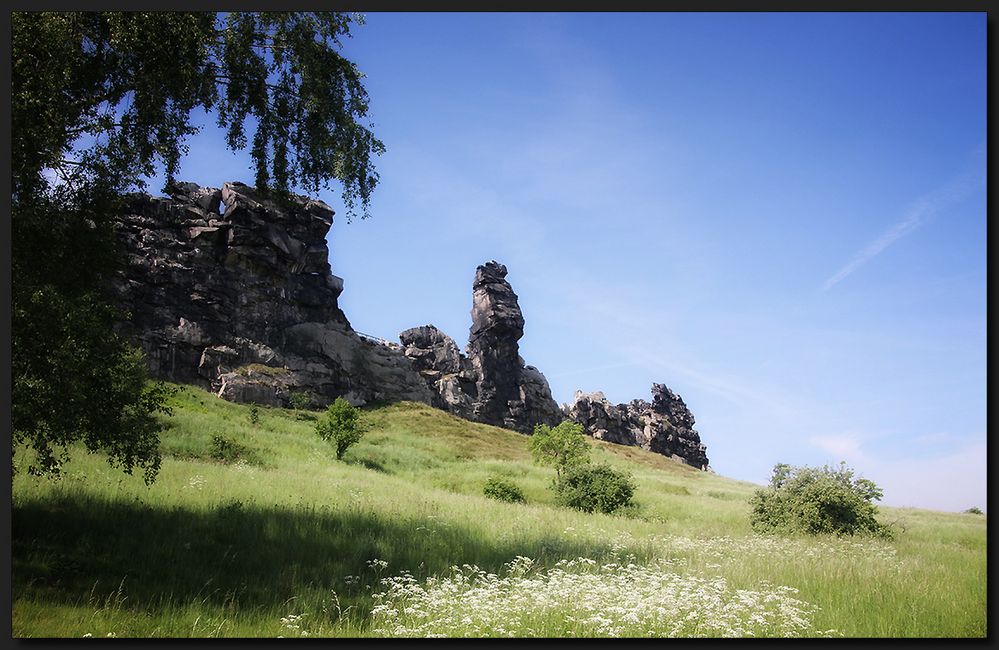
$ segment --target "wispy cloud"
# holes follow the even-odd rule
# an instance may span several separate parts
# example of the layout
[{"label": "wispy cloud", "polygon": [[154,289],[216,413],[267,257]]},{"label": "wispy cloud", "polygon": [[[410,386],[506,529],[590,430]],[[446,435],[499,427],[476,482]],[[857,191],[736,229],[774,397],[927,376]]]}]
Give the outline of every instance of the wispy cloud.
[{"label": "wispy cloud", "polygon": [[[983,164],[974,164],[971,168],[937,189],[913,202],[906,211],[904,217],[871,243],[860,251],[843,267],[824,281],[822,291],[827,291],[897,241],[929,221],[942,210],[958,202],[984,184]],[[979,160],[979,153],[984,150],[980,148],[975,151],[975,162]]]},{"label": "wispy cloud", "polygon": [[811,437],[808,441],[831,456],[832,461],[846,460],[859,474],[873,480],[885,490],[884,504],[899,507],[917,507],[956,512],[972,506],[985,507],[986,471],[986,441],[983,433],[963,438],[948,437],[947,444],[941,444],[937,452],[930,455],[914,456],[868,452],[860,449],[865,443],[864,436],[853,433]]},{"label": "wispy cloud", "polygon": [[845,460],[853,462],[868,459],[860,449],[861,441],[857,435],[851,434],[842,434],[840,435],[812,436],[809,440],[810,443],[835,457],[838,460]]},{"label": "wispy cloud", "polygon": [[701,390],[715,395],[746,411],[775,422],[787,424],[800,422],[806,410],[799,400],[779,387],[768,385],[761,381],[747,379],[688,358],[679,349],[665,350],[651,349],[640,345],[622,346],[621,353],[634,361],[638,365],[654,371],[661,376],[678,379]]}]

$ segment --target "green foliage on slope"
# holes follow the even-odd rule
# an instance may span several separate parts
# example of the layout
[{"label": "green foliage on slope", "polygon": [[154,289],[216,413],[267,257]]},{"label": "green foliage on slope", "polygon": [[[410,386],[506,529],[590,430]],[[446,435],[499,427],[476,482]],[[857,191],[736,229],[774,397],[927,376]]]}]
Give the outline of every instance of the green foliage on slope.
[{"label": "green foliage on slope", "polygon": [[[506,632],[560,636],[635,632],[722,635],[741,628],[765,635],[794,633],[857,636],[985,636],[986,588],[986,518],[882,507],[881,518],[905,525],[897,540],[842,540],[834,536],[773,537],[754,534],[749,525],[750,499],[756,486],[695,470],[652,453],[587,439],[593,459],[634,475],[636,508],[621,515],[588,514],[554,504],[550,469],[534,466],[525,435],[462,420],[420,404],[402,403],[364,408],[370,430],[339,463],[295,410],[260,407],[257,425],[250,423],[248,406],[228,403],[198,389],[183,387],[170,400],[174,415],[162,417],[162,468],[154,485],[115,471],[81,447],[75,447],[61,479],[40,481],[18,474],[13,481],[12,574],[13,636],[122,637],[392,636],[399,626],[413,634],[434,633],[434,621],[457,624],[450,633],[500,635]],[[483,483],[492,476],[517,483],[527,503],[506,503],[482,495]],[[212,459],[213,437],[222,436],[252,451],[260,464]],[[755,622],[747,604],[773,596],[808,623],[800,632],[778,609]],[[672,593],[681,618],[698,602],[697,626],[651,613]],[[419,586],[403,593],[391,589],[408,575]],[[439,618],[420,618],[429,602],[440,603]],[[546,594],[545,609],[522,594]],[[22,464],[31,450],[21,447],[13,460]],[[391,610],[405,618],[389,626],[385,621]]]},{"label": "green foliage on slope", "polygon": [[893,536],[893,530],[877,520],[877,508],[872,501],[881,499],[883,492],[875,483],[865,478],[855,478],[852,470],[843,463],[838,467],[797,467],[781,464],[775,465],[769,487],[755,492],[751,500],[751,525],[759,532],[853,535]]}]

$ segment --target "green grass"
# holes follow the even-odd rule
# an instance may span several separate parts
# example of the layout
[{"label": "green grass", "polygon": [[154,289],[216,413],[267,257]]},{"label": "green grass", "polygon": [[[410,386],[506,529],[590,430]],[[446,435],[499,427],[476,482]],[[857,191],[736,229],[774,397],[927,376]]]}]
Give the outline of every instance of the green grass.
[{"label": "green grass", "polygon": [[[638,507],[625,516],[589,515],[553,506],[552,470],[533,465],[524,435],[462,420],[420,404],[398,403],[365,409],[370,431],[338,462],[301,411],[259,407],[259,423],[251,424],[248,406],[232,404],[188,386],[172,397],[174,411],[160,440],[165,460],[152,486],[108,466],[100,457],[75,448],[61,480],[38,479],[17,471],[13,480],[12,632],[14,637],[129,637],[294,636],[365,636],[383,632],[371,615],[383,578],[409,572],[417,582],[453,575],[452,566],[468,564],[499,575],[517,555],[532,558],[539,581],[566,561],[586,556],[602,563],[628,561],[647,568],[665,562],[685,580],[723,578],[729,590],[785,585],[798,589],[794,597],[816,607],[812,629],[850,636],[931,637],[986,635],[986,517],[881,507],[881,517],[906,529],[892,542],[757,537],[748,527],[748,500],[756,486],[696,470],[651,453],[592,440],[592,459],[633,473]],[[586,634],[589,629],[558,608],[529,624],[552,635]],[[524,493],[527,503],[505,503],[482,495],[490,476],[514,482]],[[223,463],[212,457],[214,436],[223,436],[246,450],[243,459]],[[19,449],[14,464],[23,466],[25,452]]]}]

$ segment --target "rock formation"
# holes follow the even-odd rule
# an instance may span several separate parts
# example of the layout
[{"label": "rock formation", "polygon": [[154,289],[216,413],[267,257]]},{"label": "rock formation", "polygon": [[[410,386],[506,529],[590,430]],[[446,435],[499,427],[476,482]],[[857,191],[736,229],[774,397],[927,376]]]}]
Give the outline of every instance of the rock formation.
[{"label": "rock formation", "polygon": [[295,195],[278,202],[241,183],[227,183],[220,189],[179,182],[168,188],[169,199],[134,193],[125,198],[125,210],[118,220],[118,231],[127,259],[115,282],[120,304],[131,316],[118,326],[143,349],[154,377],[199,385],[229,400],[287,407],[294,393],[307,394],[313,406],[323,406],[341,395],[356,405],[379,400],[413,400],[436,406],[464,418],[530,433],[538,423],[555,425],[568,415],[596,438],[642,447],[704,469],[708,460],[684,401],[660,384],[653,384],[653,403],[635,399],[627,405],[611,405],[601,393],[579,394],[564,414],[553,399],[547,380],[537,368],[525,364],[518,351],[525,320],[503,265],[492,261],[478,267],[474,277],[470,335],[464,355],[451,338],[430,324],[403,331],[398,345],[357,334],[337,303],[344,281],[331,273],[326,236],[333,222],[333,210],[324,203]]},{"label": "rock formation", "polygon": [[426,325],[405,330],[399,336],[405,354],[411,361],[437,397],[435,405],[466,419],[473,419],[475,412],[475,401],[478,395],[476,377],[470,361],[462,355],[453,339],[432,325]]},{"label": "rock formation", "polygon": [[524,319],[515,294],[506,278],[507,270],[504,265],[491,261],[477,268],[473,284],[472,322],[466,356],[461,354],[454,340],[431,325],[409,329],[399,334],[406,355],[411,358],[428,384],[440,397],[441,407],[465,418],[529,433],[540,423],[555,425],[562,419],[561,411],[552,397],[548,382],[536,367],[526,366],[519,354],[519,341],[524,332]]},{"label": "rock formation", "polygon": [[324,203],[293,195],[284,205],[258,195],[251,187],[238,183],[226,183],[221,190],[183,183],[168,188],[171,199],[135,194],[126,197],[126,208],[119,220],[118,233],[127,253],[127,263],[116,281],[121,304],[132,316],[123,326],[144,350],[154,377],[200,385],[230,400],[286,406],[293,391],[305,393],[319,406],[341,395],[358,405],[373,400],[409,399],[429,403],[435,398],[398,346],[379,345],[358,336],[336,303],[344,282],[332,274],[325,237],[333,221],[333,211]]},{"label": "rock formation", "polygon": [[637,398],[626,404],[612,405],[601,392],[589,393],[577,391],[572,404],[566,407],[565,412],[568,418],[582,425],[587,433],[595,438],[619,444],[639,446],[647,450],[668,456],[702,470],[708,467],[705,445],[701,443],[699,434],[693,429],[694,418],[681,398],[663,384],[653,383],[652,388],[652,403]]}]

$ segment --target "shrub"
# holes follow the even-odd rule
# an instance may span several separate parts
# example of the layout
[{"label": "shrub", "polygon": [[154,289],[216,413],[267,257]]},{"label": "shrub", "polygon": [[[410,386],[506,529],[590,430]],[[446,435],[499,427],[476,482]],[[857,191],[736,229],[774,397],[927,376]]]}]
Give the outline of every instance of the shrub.
[{"label": "shrub", "polygon": [[249,409],[249,418],[251,425],[256,426],[259,422],[259,408],[256,404],[252,404]]},{"label": "shrub", "polygon": [[556,504],[573,508],[586,512],[594,512],[611,513],[621,508],[631,506],[635,487],[630,475],[616,470],[606,464],[593,464],[585,463],[568,468],[563,475],[556,480],[554,487]]},{"label": "shrub", "polygon": [[881,537],[891,537],[891,530],[876,520],[877,508],[871,501],[882,498],[883,491],[869,479],[853,479],[853,471],[842,462],[837,469],[826,466],[821,468],[795,467],[785,464],[775,465],[769,488],[757,490],[751,499],[750,523],[754,530],[761,533],[795,533],[818,534],[826,533],[839,535],[868,534]]},{"label": "shrub", "polygon": [[982,510],[981,510],[977,507],[972,507],[964,511],[964,513],[969,514],[983,515],[984,514]]},{"label": "shrub", "polygon": [[249,448],[236,442],[232,439],[224,436],[217,435],[213,437],[212,446],[209,454],[212,459],[225,464],[235,463],[240,460],[251,461],[256,461],[255,456]]},{"label": "shrub", "polygon": [[301,410],[305,410],[309,408],[311,404],[311,398],[307,392],[292,392],[289,396],[289,403],[292,409]]},{"label": "shrub", "polygon": [[342,397],[338,397],[335,401],[328,406],[323,417],[316,422],[316,432],[324,440],[334,445],[337,459],[341,459],[346,450],[361,439],[365,429],[364,425],[361,421],[361,412]]},{"label": "shrub", "polygon": [[587,463],[589,459],[590,447],[584,437],[582,425],[566,420],[553,428],[543,424],[537,425],[529,444],[535,462],[542,465],[554,466],[558,478],[567,469]]},{"label": "shrub", "polygon": [[520,488],[515,484],[509,481],[499,478],[489,478],[486,482],[483,491],[483,495],[499,500],[514,503],[524,503],[526,500]]}]

